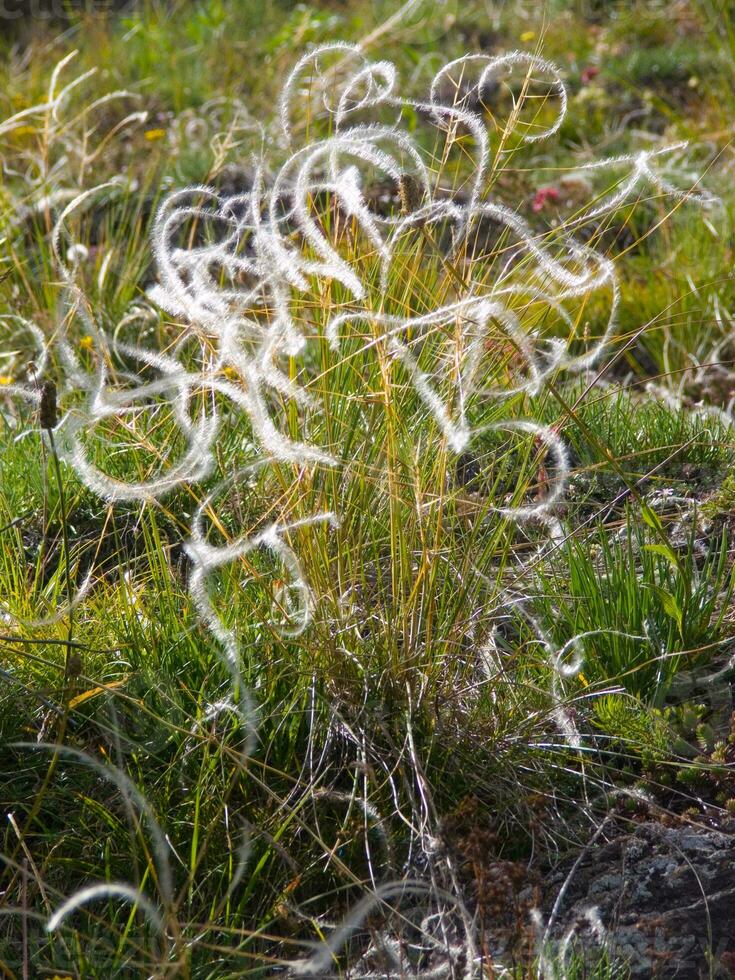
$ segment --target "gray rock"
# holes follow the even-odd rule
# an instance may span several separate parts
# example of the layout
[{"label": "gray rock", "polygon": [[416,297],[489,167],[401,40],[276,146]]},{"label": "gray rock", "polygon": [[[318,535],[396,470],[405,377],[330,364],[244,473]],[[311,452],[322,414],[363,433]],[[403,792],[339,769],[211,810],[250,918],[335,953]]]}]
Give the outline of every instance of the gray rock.
[{"label": "gray rock", "polygon": [[[611,952],[627,962],[633,978],[677,978],[681,980],[735,976],[735,820],[717,830],[685,824],[670,826],[648,821],[632,830],[611,826],[606,838],[591,846],[571,877],[551,933],[558,940],[575,924],[579,941],[586,949],[598,944],[585,913],[594,906],[606,930]],[[545,910],[547,917],[576,860],[572,857],[561,862],[544,880]]]}]

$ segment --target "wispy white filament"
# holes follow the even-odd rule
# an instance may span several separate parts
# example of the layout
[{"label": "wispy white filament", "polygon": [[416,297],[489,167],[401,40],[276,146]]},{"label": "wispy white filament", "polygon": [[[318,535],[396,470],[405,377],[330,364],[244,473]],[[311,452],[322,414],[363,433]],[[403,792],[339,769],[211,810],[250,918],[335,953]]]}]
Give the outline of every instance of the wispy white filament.
[{"label": "wispy white filament", "polygon": [[[151,246],[159,278],[147,299],[179,324],[180,337],[163,352],[146,346],[135,330],[145,315],[134,309],[112,326],[94,310],[80,284],[84,252],[66,231],[71,216],[101,195],[123,192],[119,178],[92,189],[58,187],[58,173],[47,174],[13,224],[42,208],[65,204],[52,234],[53,255],[64,288],[62,317],[54,335],[63,407],[54,442],[85,485],[108,502],[139,501],[156,505],[175,487],[200,483],[217,470],[227,424],[246,419],[259,459],[207,494],[195,512],[185,550],[193,565],[188,584],[197,613],[218,644],[230,678],[231,694],[207,713],[235,712],[244,732],[243,765],[256,746],[257,713],[242,676],[240,630],[219,612],[209,587],[214,573],[260,551],[267,551],[286,571],[273,622],[282,635],[296,639],[310,624],[315,602],[290,536],[300,528],[339,522],[330,510],[295,520],[285,518],[216,546],[209,542],[205,521],[219,518],[215,496],[274,462],[334,467],[342,449],[295,439],[288,430],[281,400],[291,401],[305,419],[319,408],[309,385],[307,352],[313,325],[304,323],[304,310],[319,305],[332,286],[341,293],[322,328],[333,357],[356,326],[373,332],[361,351],[382,350],[391,370],[404,374],[450,450],[460,454],[486,431],[525,435],[553,461],[534,501],[492,508],[496,514],[520,524],[538,524],[556,545],[564,538],[560,515],[570,470],[565,444],[556,429],[532,419],[506,418],[488,425],[473,424],[473,410],[479,401],[539,396],[556,376],[594,368],[614,334],[621,292],[613,259],[572,237],[582,223],[612,212],[648,187],[678,202],[714,203],[708,193],[676,186],[670,164],[684,143],[585,164],[581,171],[623,170],[617,189],[562,228],[541,233],[515,209],[488,197],[494,159],[504,149],[478,106],[488,85],[515,72],[525,88],[541,84],[549,91],[551,117],[543,129],[525,128],[520,141],[533,145],[558,133],[569,107],[560,69],[538,56],[519,51],[499,56],[469,55],[450,62],[437,72],[423,101],[403,97],[397,70],[389,61],[370,61],[359,46],[339,43],[317,47],[299,60],[284,84],[278,107],[279,131],[253,163],[251,186],[232,196],[205,185],[176,190],[165,198],[155,218]],[[432,310],[397,316],[384,312],[392,274],[405,234],[447,232],[446,257],[461,263],[460,287]],[[88,448],[97,429],[117,425],[130,435],[133,446],[150,452],[147,417],[174,428],[184,447],[176,459],[162,451],[157,470],[137,481],[114,478],[99,459],[113,457],[110,447]],[[296,976],[338,973],[332,961],[371,911],[405,895],[438,897],[435,885],[380,883],[310,955],[287,965]],[[553,716],[570,746],[582,744],[573,716],[564,707],[563,682],[581,671],[585,633],[557,648],[539,625],[529,617],[550,669]],[[471,921],[463,919],[467,939],[451,940],[441,911],[435,933],[423,922],[436,961],[418,976],[441,977],[483,975]],[[0,138],[33,121],[47,121],[50,134],[60,135],[68,101],[93,77],[91,71],[59,88],[70,55],[56,66],[45,101],[0,124]],[[448,152],[459,140],[470,170],[462,194],[441,189],[409,117],[445,136]],[[147,804],[125,775],[93,761],[93,767],[135,803],[149,825],[164,905],[173,902],[166,838]],[[84,888],[59,908],[46,925],[51,931],[87,902],[113,897],[138,905],[160,930],[159,913],[139,892],[123,884]],[[399,187],[409,177],[416,196],[397,213],[382,214],[371,205],[371,185],[382,180]],[[508,244],[493,255],[492,278],[481,259],[465,260],[474,234],[485,224],[498,227]],[[374,254],[379,274],[370,276],[330,230],[336,223]],[[511,350],[512,381],[487,384],[486,358],[493,347]],[[593,339],[580,334],[575,310],[593,298],[605,307],[600,330]],[[16,320],[39,347],[33,382],[48,368],[49,347],[38,326]],[[429,859],[436,849],[429,835],[431,808],[422,782],[420,840]],[[39,405],[39,391],[13,378],[0,392]],[[566,336],[544,336],[529,313],[535,308],[545,311]],[[325,113],[330,117],[329,136],[304,136],[304,121]],[[73,346],[71,326],[80,321],[91,341],[89,358]],[[406,968],[403,951],[386,936],[383,945],[397,975]],[[82,115],[88,114],[130,93],[116,92],[92,100]],[[447,357],[435,357],[433,339],[446,336]],[[109,136],[145,117],[128,113]],[[383,835],[380,820],[365,801],[364,814]],[[107,279],[109,252],[97,276],[100,291]],[[81,155],[81,172],[105,144]],[[238,874],[243,873],[249,851],[244,844]],[[193,120],[182,120],[183,140]]]},{"label": "wispy white filament", "polygon": [[91,902],[103,900],[121,899],[141,909],[154,927],[159,933],[163,932],[163,923],[157,910],[142,893],[123,883],[110,882],[86,887],[78,891],[68,898],[53,914],[46,923],[46,932],[53,932],[57,930],[68,916]]}]

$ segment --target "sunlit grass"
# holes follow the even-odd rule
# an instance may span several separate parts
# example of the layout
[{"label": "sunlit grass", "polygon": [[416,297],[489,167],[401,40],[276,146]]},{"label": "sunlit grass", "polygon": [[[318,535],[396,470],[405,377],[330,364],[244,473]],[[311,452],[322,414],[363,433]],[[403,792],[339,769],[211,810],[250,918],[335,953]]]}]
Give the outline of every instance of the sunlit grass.
[{"label": "sunlit grass", "polygon": [[[283,556],[259,547],[210,577],[210,602],[240,646],[242,690],[234,692],[219,642],[202,621],[190,592],[192,565],[183,546],[206,495],[257,457],[257,432],[219,398],[224,421],[210,474],[155,501],[107,503],[62,465],[64,508],[34,407],[0,395],[0,607],[2,784],[5,924],[0,935],[0,961],[9,975],[230,977],[267,974],[302,956],[380,882],[425,873],[420,842],[443,831],[445,818],[471,798],[490,814],[498,854],[522,858],[554,846],[561,814],[573,816],[582,784],[603,811],[608,790],[640,777],[640,766],[622,774],[619,754],[605,752],[605,716],[593,703],[613,689],[643,710],[665,707],[675,674],[699,666],[719,671],[731,636],[729,535],[700,521],[698,503],[732,466],[733,446],[723,393],[706,388],[708,360],[722,361],[721,388],[730,392],[729,198],[722,214],[701,216],[656,198],[617,212],[591,231],[590,244],[623,258],[621,313],[597,369],[580,382],[558,374],[544,391],[528,395],[519,352],[496,322],[486,338],[480,389],[521,388],[509,399],[478,398],[467,411],[479,436],[457,455],[405,365],[396,362],[379,322],[349,322],[336,352],[326,328],[350,297],[334,279],[294,302],[293,316],[309,343],[287,370],[314,398],[309,409],[273,391],[267,404],[287,435],[339,456],[338,465],[278,461],[237,478],[206,513],[216,545],[259,534],[272,521],[299,526],[285,535],[310,589],[311,625],[297,639],[285,636],[298,609]],[[49,238],[60,208],[42,199],[52,190],[77,190],[116,176],[122,180],[69,219],[70,238],[85,249],[76,272],[103,329],[112,329],[155,281],[149,243],[155,213],[167,189],[210,178],[257,146],[257,134],[231,129],[236,108],[200,109],[216,96],[243,97],[254,115],[262,113],[304,44],[369,34],[373,25],[358,3],[335,13],[251,9],[209,2],[167,18],[157,6],[77,32],[78,71],[97,64],[111,85],[132,86],[154,115],[114,131],[125,111],[103,120],[116,135],[94,156],[104,131],[72,113],[86,155],[63,159],[70,130],[50,131],[42,114],[2,147],[10,164],[3,194],[0,313],[23,314],[52,340],[62,326],[85,371],[103,357],[116,380],[140,366],[96,349],[85,318],[71,316]],[[506,230],[448,260],[439,227],[408,228],[397,244],[386,284],[375,251],[327,205],[324,222],[367,285],[369,300],[387,316],[413,318],[455,301],[464,283],[491,284],[512,254]],[[562,131],[554,160],[516,146],[501,104],[491,118],[502,144],[484,194],[515,195],[522,214],[532,210],[535,191],[588,160],[587,141],[610,140],[610,154],[629,150],[628,133],[613,134],[606,110]],[[104,419],[84,441],[90,457],[114,480],[142,483],[180,457],[184,444],[165,397],[136,414]],[[497,424],[531,417],[558,431],[570,451],[563,534],[551,544],[543,522],[517,522],[502,511],[536,504],[555,482],[555,463],[533,435],[500,429]],[[605,298],[588,298],[571,324],[549,318],[520,292],[514,309],[534,327],[580,351],[605,333]],[[9,53],[2,66],[12,115],[41,101],[61,44],[27,60]],[[151,310],[118,326],[117,340],[164,352],[175,350],[183,329],[174,316]],[[11,383],[33,384],[34,339],[19,321],[2,321],[0,375]],[[42,926],[69,896],[94,883],[124,881],[153,900],[162,924],[113,890],[72,911],[53,934]],[[442,61],[465,50],[419,25],[406,48],[397,33],[375,39],[371,56],[389,43],[422,79],[421,42]],[[457,138],[458,162],[451,163],[440,140],[423,145],[438,186],[465,194],[469,149]],[[538,238],[553,249],[560,225],[581,215],[582,203],[565,189],[542,205]],[[450,323],[406,338],[426,369],[457,341]],[[517,20],[505,14],[499,30],[509,49],[544,38],[544,57],[570,44],[562,23],[520,43]],[[414,938],[415,904],[373,910],[371,929]],[[574,676],[560,684],[552,653],[582,633],[591,634],[565,652],[585,656]],[[598,969],[572,963],[562,976],[613,977],[617,968],[604,962]],[[458,376],[451,364],[437,392],[455,410]],[[589,32],[576,25],[579,66],[596,56]],[[92,583],[74,606],[74,634],[69,638],[67,573],[75,588]],[[727,186],[726,160],[716,160],[706,178],[719,193]],[[240,716],[246,688],[252,698],[252,751]],[[689,136],[695,124],[687,107],[666,117]],[[631,87],[642,86],[652,48],[635,61]],[[652,17],[650,44],[666,45],[666,24]],[[316,513],[338,514],[339,524],[308,522]],[[588,190],[601,201],[615,185],[601,182]],[[370,938],[368,929],[346,951],[361,954]],[[595,753],[568,738],[571,722]],[[482,27],[483,15],[469,7],[462,17]],[[39,163],[39,181],[23,173],[28,161]],[[709,102],[703,123],[716,131]]]}]

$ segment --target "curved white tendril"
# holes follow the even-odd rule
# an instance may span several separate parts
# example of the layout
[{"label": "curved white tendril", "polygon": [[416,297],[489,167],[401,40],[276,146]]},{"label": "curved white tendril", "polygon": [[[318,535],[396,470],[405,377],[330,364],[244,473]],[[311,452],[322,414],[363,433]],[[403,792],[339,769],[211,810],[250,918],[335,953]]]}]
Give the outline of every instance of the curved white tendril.
[{"label": "curved white tendril", "polygon": [[53,914],[48,920],[45,927],[47,932],[55,932],[69,915],[93,901],[106,900],[115,898],[123,900],[134,906],[139,907],[149,920],[158,933],[163,934],[164,930],[164,925],[159,913],[143,893],[124,883],[106,882],[90,886],[81,889],[68,898]]},{"label": "curved white tendril", "polygon": [[[474,401],[536,395],[560,372],[578,373],[594,367],[614,334],[620,291],[613,259],[573,238],[574,229],[622,206],[648,187],[678,202],[715,203],[712,194],[678,186],[670,175],[683,143],[581,165],[584,174],[620,168],[626,171],[614,190],[557,230],[536,228],[513,209],[488,197],[494,159],[504,151],[503,137],[489,131],[482,100],[514,70],[521,87],[509,125],[517,121],[522,144],[536,144],[559,133],[569,106],[560,69],[536,55],[518,51],[498,56],[467,55],[439,68],[423,101],[402,97],[396,67],[386,60],[371,61],[357,44],[336,43],[319,46],[299,60],[285,82],[277,108],[280,131],[254,165],[250,186],[230,196],[213,187],[195,186],[171,192],[156,214],[151,242],[159,280],[149,291],[150,300],[181,324],[181,337],[161,352],[119,337],[132,332],[140,317],[130,310],[112,329],[94,311],[81,285],[79,243],[61,247],[68,218],[102,191],[121,190],[120,180],[79,191],[44,184],[44,197],[28,206],[66,203],[52,233],[53,254],[64,286],[65,313],[57,327],[55,348],[64,377],[57,445],[86,486],[107,500],[157,502],[175,487],[201,481],[214,471],[221,433],[232,419],[246,418],[262,457],[210,492],[196,510],[185,549],[193,565],[188,587],[199,615],[221,647],[233,693],[210,712],[235,711],[245,733],[244,762],[255,747],[256,712],[242,676],[239,633],[220,617],[209,589],[212,573],[265,549],[285,568],[287,583],[278,597],[290,620],[277,626],[284,636],[297,637],[311,621],[313,599],[289,534],[303,526],[338,523],[333,512],[280,521],[216,547],[208,542],[205,524],[217,494],[275,461],[333,466],[335,450],[288,436],[281,399],[308,413],[316,408],[309,378],[308,338],[317,331],[304,312],[304,296],[319,303],[334,288],[327,309],[341,308],[322,325],[328,348],[335,354],[350,326],[367,325],[374,333],[361,351],[381,346],[406,375],[451,450],[460,453],[486,431],[529,435],[554,462],[539,499],[526,504],[492,508],[502,518],[541,525],[556,546],[564,539],[559,514],[570,472],[566,448],[557,431],[534,420],[509,418],[484,426],[471,423]],[[398,316],[385,311],[394,263],[405,240],[423,235],[451,262],[458,284],[435,309]],[[186,444],[177,459],[159,453],[159,470],[135,483],[107,474],[87,443],[96,426],[116,423],[149,452],[146,416],[158,427],[162,414]],[[296,976],[328,972],[335,955],[372,909],[397,896],[427,894],[424,884],[381,883],[310,956],[288,965]],[[581,745],[574,719],[563,707],[563,681],[580,672],[585,633],[557,648],[538,623],[528,617],[549,662],[555,717],[569,745]],[[92,74],[88,72],[59,89],[60,79],[73,54],[56,65],[46,100],[0,124],[0,138],[39,117],[61,132],[65,106]],[[441,171],[429,164],[416,130],[424,124],[439,133],[465,170],[462,193],[440,188]],[[124,777],[96,764],[149,818],[164,902],[173,898],[167,843],[148,806]],[[104,885],[81,890],[49,919],[50,930],[87,901],[111,895],[139,904],[156,925],[158,912],[128,886]],[[550,114],[535,128],[516,117],[531,86],[545,86]],[[490,349],[510,350],[508,384],[483,382],[485,359]],[[382,214],[369,193],[378,179],[404,191],[400,208]],[[592,296],[607,298],[601,332],[590,339],[579,319]],[[509,243],[489,250],[490,264],[473,254],[471,239],[489,225]],[[480,975],[469,928],[466,939],[441,947],[465,962],[464,976]],[[79,317],[93,345],[89,359],[73,348],[69,326]],[[39,328],[23,322],[40,348],[33,381],[48,368],[48,347]],[[14,381],[0,391],[39,404],[37,390]],[[92,101],[82,116],[128,94],[117,91]],[[434,363],[432,340],[441,335],[451,355]],[[448,976],[451,965],[439,963],[423,976]],[[329,135],[319,137],[319,115],[329,114]],[[364,245],[380,272],[366,271]],[[117,128],[144,117],[131,112]],[[449,243],[431,237],[449,230]],[[533,318],[537,307],[550,316]]]}]

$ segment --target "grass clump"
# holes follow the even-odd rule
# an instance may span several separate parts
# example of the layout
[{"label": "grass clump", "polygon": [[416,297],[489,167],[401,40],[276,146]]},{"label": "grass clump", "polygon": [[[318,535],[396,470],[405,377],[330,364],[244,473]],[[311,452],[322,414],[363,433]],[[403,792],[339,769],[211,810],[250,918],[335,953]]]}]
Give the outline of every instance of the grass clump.
[{"label": "grass clump", "polygon": [[[618,683],[631,693],[656,707],[663,707],[672,681],[682,669],[692,669],[703,662],[711,663],[718,647],[728,636],[726,619],[734,585],[726,538],[715,540],[705,553],[695,542],[696,513],[691,514],[692,528],[680,551],[655,542],[629,509],[624,524],[613,538],[604,533],[570,543],[566,561],[560,564],[566,591],[564,609],[554,609],[546,604],[543,614],[559,637],[588,634],[589,639],[579,641],[584,650],[584,684]],[[561,582],[546,581],[541,586],[546,597],[561,593]]]},{"label": "grass clump", "polygon": [[[719,212],[672,137],[613,147],[600,165],[577,153],[564,72],[501,27],[510,55],[441,51],[427,21],[360,26],[360,4],[337,13],[299,7],[287,17],[217,1],[165,16],[156,5],[98,22],[78,55],[79,72],[97,58],[117,82],[153,75],[156,84],[105,97],[91,75],[65,81],[73,63],[63,52],[45,92],[33,60],[14,84],[21,91],[0,130],[10,175],[4,189],[0,511],[3,684],[2,752],[6,900],[0,956],[9,973],[206,977],[338,973],[511,975],[495,954],[492,909],[512,900],[475,888],[490,866],[527,885],[517,866],[553,850],[582,798],[603,811],[620,762],[598,745],[623,744],[635,780],[670,762],[681,738],[668,717],[682,675],[726,669],[733,579],[727,538],[703,526],[692,473],[708,491],[732,461],[729,407],[704,405],[673,376],[697,367],[727,318],[693,346],[702,309],[635,324],[645,280],[651,307],[682,285],[651,266],[650,228],[696,202],[713,228]],[[618,976],[614,957],[591,964],[562,945],[547,954],[531,935],[518,975]],[[410,83],[377,51],[403,29],[429,46],[425,57],[399,46],[397,60],[416,69]],[[572,159],[576,184],[540,183],[541,166]],[[255,27],[251,100],[234,80]],[[59,419],[38,419],[49,379],[59,386]],[[609,244],[607,224],[629,231],[634,261]],[[654,361],[652,386],[631,385],[620,363],[648,382],[642,350]],[[699,752],[721,767],[727,760],[717,739]],[[707,702],[697,715],[701,740],[717,709]],[[706,301],[724,311],[727,288],[714,284]],[[592,39],[580,29],[580,58],[596,57]],[[651,52],[667,45],[663,20],[652,33]],[[333,43],[337,24],[361,43]],[[696,689],[675,710],[692,711]]]}]

